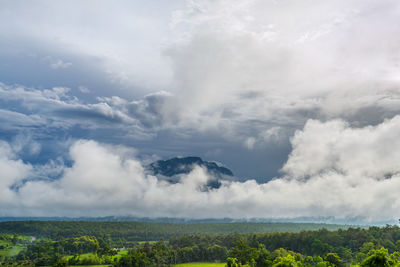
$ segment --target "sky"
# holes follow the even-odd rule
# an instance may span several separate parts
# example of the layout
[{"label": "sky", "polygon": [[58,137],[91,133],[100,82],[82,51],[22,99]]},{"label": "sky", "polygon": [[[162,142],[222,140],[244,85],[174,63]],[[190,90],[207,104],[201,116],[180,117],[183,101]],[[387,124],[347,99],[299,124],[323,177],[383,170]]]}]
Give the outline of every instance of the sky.
[{"label": "sky", "polygon": [[[393,0],[343,0],[329,1],[307,0],[188,0],[110,1],[104,0],[38,1],[0,0],[0,216],[117,216],[207,218],[285,218],[310,217],[359,218],[366,221],[397,220],[400,216],[400,117],[400,2]],[[200,190],[213,175],[199,167],[180,177],[178,183],[170,184],[146,172],[145,166],[152,162],[178,156],[199,156],[206,160],[219,162],[235,172],[235,180],[224,181],[220,189]]]}]

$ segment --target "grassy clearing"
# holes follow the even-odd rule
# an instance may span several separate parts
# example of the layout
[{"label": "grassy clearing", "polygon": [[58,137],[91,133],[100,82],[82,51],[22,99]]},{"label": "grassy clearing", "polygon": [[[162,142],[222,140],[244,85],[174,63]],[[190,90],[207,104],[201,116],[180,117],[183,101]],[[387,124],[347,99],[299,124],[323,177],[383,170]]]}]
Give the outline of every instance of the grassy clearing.
[{"label": "grassy clearing", "polygon": [[26,248],[26,247],[21,245],[18,245],[14,246],[10,249],[8,251],[7,256],[15,256],[19,254],[19,252],[20,252]]},{"label": "grassy clearing", "polygon": [[218,263],[200,262],[194,262],[192,263],[185,263],[174,265],[174,267],[222,267],[226,266],[226,263]]},{"label": "grassy clearing", "polygon": [[142,246],[146,243],[153,244],[157,243],[159,241],[138,241],[138,243],[137,241],[138,245]]},{"label": "grassy clearing", "polygon": [[121,250],[119,251],[118,251],[117,255],[122,255],[120,256],[124,255],[127,255],[128,254],[128,250]]},{"label": "grassy clearing", "polygon": [[116,255],[112,256],[111,255],[111,260],[114,261],[116,257],[117,258],[120,258],[118,257],[124,256],[128,254],[128,250],[122,250],[118,251]]},{"label": "grassy clearing", "polygon": [[[80,260],[90,258],[95,257],[97,256],[93,253],[83,253],[85,254],[80,254],[79,257]],[[64,256],[68,259],[72,258],[75,256],[73,255],[67,255],[69,256]]]},{"label": "grassy clearing", "polygon": [[26,246],[22,245],[16,245],[14,246],[10,245],[5,249],[1,249],[0,252],[0,256],[7,256],[5,257],[15,256],[19,254],[19,252],[20,252],[26,248]]},{"label": "grassy clearing", "polygon": [[31,242],[32,238],[31,236],[17,236],[18,241],[16,245],[13,245],[12,240],[13,236],[15,235],[7,234],[1,234],[0,239],[0,247],[2,247],[2,249],[0,249],[0,256],[9,257],[15,256],[19,254],[22,250],[26,249],[27,245],[27,243]]},{"label": "grassy clearing", "polygon": [[16,247],[13,247],[9,249],[0,250],[0,256],[10,257],[18,255],[20,251],[21,251],[26,248],[24,247],[14,246]]},{"label": "grassy clearing", "polygon": [[80,260],[94,258],[98,257],[97,256],[97,255],[93,253],[83,253],[85,254],[81,254],[79,257]]}]

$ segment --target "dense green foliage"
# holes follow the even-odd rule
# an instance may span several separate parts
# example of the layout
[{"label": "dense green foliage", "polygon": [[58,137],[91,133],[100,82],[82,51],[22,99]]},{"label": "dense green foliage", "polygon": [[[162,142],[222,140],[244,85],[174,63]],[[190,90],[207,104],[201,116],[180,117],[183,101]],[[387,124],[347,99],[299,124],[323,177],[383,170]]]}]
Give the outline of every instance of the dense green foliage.
[{"label": "dense green foliage", "polygon": [[385,247],[392,253],[400,247],[400,228],[396,226],[388,226],[383,228],[375,227],[371,227],[367,229],[359,228],[350,228],[345,230],[329,231],[325,229],[314,231],[302,231],[298,233],[274,233],[246,234],[242,235],[238,234],[218,235],[197,235],[178,237],[172,237],[170,240],[171,245],[176,246],[198,245],[202,243],[213,243],[222,245],[230,248],[237,239],[241,238],[246,240],[254,247],[258,244],[264,244],[268,250],[273,250],[279,248],[283,248],[299,252],[306,255],[325,254],[329,252],[336,252],[341,255],[345,255],[351,251],[357,251],[361,249],[364,253],[375,247]]},{"label": "dense green foliage", "polygon": [[86,235],[100,237],[104,238],[106,236],[110,237],[113,241],[121,239],[128,241],[137,241],[164,240],[174,236],[189,234],[217,234],[240,233],[286,232],[298,232],[302,230],[315,230],[323,228],[334,230],[348,227],[341,225],[302,223],[206,223],[186,224],[164,223],[134,222],[102,222],[68,221],[16,221],[12,222],[0,222],[0,233],[17,233],[25,235],[55,239],[77,237]]},{"label": "dense green foliage", "polygon": [[[362,266],[392,266],[398,263],[400,259],[400,228],[396,226],[387,226],[382,228],[376,227],[371,227],[367,229],[357,228],[350,228],[346,230],[329,231],[325,229],[314,231],[302,231],[298,233],[270,233],[248,234],[204,235],[188,235],[169,238],[169,250],[166,254],[164,263],[171,264],[178,262],[201,261],[216,261],[226,258],[227,266],[239,266],[243,265],[258,266],[346,266],[352,264],[358,264]],[[150,249],[137,248],[136,250],[147,255],[149,262],[155,266],[161,264],[154,258],[152,253],[147,253]]]},{"label": "dense green foliage", "polygon": [[[25,264],[39,266],[46,266],[60,264],[65,260],[65,264],[90,264],[111,263],[111,258],[106,256],[110,256],[116,253],[108,245],[107,243],[101,239],[99,241],[96,237],[82,236],[80,237],[70,238],[57,241],[44,239],[39,240],[26,245],[24,249],[19,254],[14,257],[6,257],[2,259],[3,263],[10,266],[13,261],[21,265]],[[80,255],[84,255],[86,253],[86,257],[80,257]],[[71,255],[71,257],[64,257],[67,255]]]},{"label": "dense green foliage", "polygon": [[[19,231],[12,234],[0,234],[0,245],[5,249],[15,246],[24,246],[23,250],[17,255],[0,256],[0,265],[9,266],[55,266],[108,264],[116,266],[172,266],[179,263],[192,262],[218,262],[225,263],[227,267],[248,266],[258,267],[263,266],[317,266],[321,267],[332,266],[400,266],[400,227],[396,226],[340,229],[333,231],[323,229],[312,231],[240,234],[241,233],[219,234],[191,234],[171,236],[168,241],[148,242],[127,242],[124,235],[119,236],[110,233],[97,226],[90,230],[93,235],[85,235],[69,237],[62,237],[64,233],[72,234],[81,233],[82,229],[78,229],[74,232],[70,229],[52,238],[43,237],[33,242],[27,237],[21,238]],[[115,243],[132,244],[129,248],[121,253]],[[48,236],[53,236],[55,228],[50,230]],[[85,221],[83,224],[88,227]]]},{"label": "dense green foliage", "polygon": [[[340,257],[337,253],[327,252],[329,253],[318,255],[306,255],[281,248],[276,249],[272,251],[267,250],[263,244],[260,244],[256,247],[250,246],[249,242],[243,239],[239,239],[234,242],[234,246],[227,251],[225,256],[226,258],[225,262],[227,267],[251,266],[252,267],[284,267],[313,266],[324,267],[333,266],[342,267],[346,266],[379,267],[400,266],[400,254],[397,250],[391,254],[384,248],[370,250],[366,253],[359,251],[350,252],[351,256],[345,259]],[[170,247],[163,245],[157,248],[155,244],[153,247],[145,248],[138,248],[131,250],[129,254],[114,263],[114,266],[122,267],[125,266],[171,266],[178,262],[185,261],[185,259],[179,256],[180,251],[193,249],[198,255],[192,260],[215,261],[219,259],[212,254],[207,254],[206,249],[200,247],[194,248],[185,247],[185,248]]]},{"label": "dense green foliage", "polygon": [[[252,267],[294,267],[303,266],[307,267],[311,266],[326,267],[332,266],[342,267],[346,266],[379,267],[400,266],[400,253],[396,252],[389,254],[387,249],[383,248],[377,249],[372,249],[366,254],[357,251],[353,254],[358,257],[352,257],[346,260],[342,259],[338,254],[329,252],[324,255],[305,255],[281,248],[271,251],[267,250],[264,245],[260,244],[256,247],[251,247],[247,241],[240,239],[235,242],[234,246],[227,251],[225,263],[227,267],[251,266]],[[157,245],[147,248],[139,248],[131,250],[128,255],[115,262],[114,266],[118,267],[135,266],[147,266],[151,267],[160,266],[171,266],[182,260],[177,255],[182,248],[172,248],[165,245]],[[204,256],[203,260],[214,261],[217,259],[212,259],[212,255],[206,255],[200,247],[197,252]]]}]

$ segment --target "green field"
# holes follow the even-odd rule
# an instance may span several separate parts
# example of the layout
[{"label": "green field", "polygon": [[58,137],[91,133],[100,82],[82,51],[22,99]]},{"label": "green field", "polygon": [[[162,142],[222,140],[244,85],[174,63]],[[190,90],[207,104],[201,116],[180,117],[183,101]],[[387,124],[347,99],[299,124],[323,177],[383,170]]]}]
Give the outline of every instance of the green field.
[{"label": "green field", "polygon": [[[26,248],[26,244],[18,244],[14,245],[11,241],[12,237],[12,235],[2,234],[0,238],[0,246],[3,247],[0,251],[0,256],[9,257],[16,256],[21,251]],[[18,242],[30,241],[32,237],[28,236],[18,236]]]},{"label": "green field", "polygon": [[[79,257],[81,259],[85,259],[93,257],[95,257],[97,256],[93,253],[83,253],[85,254],[80,254]],[[70,255],[65,257],[69,258],[67,259],[74,257],[73,255]]]},{"label": "green field", "polygon": [[25,246],[17,245],[15,246],[14,246],[7,250],[7,252],[6,256],[14,256],[18,255],[18,253],[24,249],[25,249]]},{"label": "green field", "polygon": [[222,267],[226,266],[226,263],[217,263],[199,262],[195,262],[191,263],[186,263],[174,265],[176,267],[209,267]]},{"label": "green field", "polygon": [[122,255],[120,256],[124,255],[127,255],[128,254],[128,250],[121,250],[119,251],[118,251],[117,255]]}]

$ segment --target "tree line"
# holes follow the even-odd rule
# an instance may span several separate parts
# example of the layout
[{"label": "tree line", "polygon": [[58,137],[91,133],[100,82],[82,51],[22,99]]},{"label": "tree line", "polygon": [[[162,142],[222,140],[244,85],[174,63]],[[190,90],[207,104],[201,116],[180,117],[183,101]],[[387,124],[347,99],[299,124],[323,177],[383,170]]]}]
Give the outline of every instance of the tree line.
[{"label": "tree line", "polygon": [[112,241],[119,242],[121,239],[127,242],[142,241],[167,240],[173,236],[178,236],[188,234],[214,234],[243,233],[284,232],[298,232],[302,230],[315,230],[323,228],[331,230],[336,230],[342,228],[347,228],[348,226],[329,224],[299,223],[201,223],[189,224],[146,222],[103,222],[81,221],[11,221],[9,222],[0,222],[0,233],[17,233],[22,235],[26,235],[49,238],[57,240],[59,239],[83,236],[85,235],[103,238],[108,235]]}]

